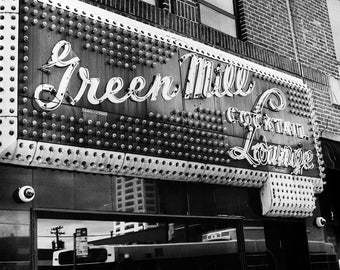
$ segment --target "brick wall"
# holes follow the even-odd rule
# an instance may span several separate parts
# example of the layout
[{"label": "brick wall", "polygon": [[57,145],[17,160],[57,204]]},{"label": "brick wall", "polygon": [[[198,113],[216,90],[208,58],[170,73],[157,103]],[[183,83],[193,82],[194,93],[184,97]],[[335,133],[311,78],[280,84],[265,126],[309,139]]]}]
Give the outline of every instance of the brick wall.
[{"label": "brick wall", "polygon": [[[324,74],[329,74],[333,76],[338,76],[337,64],[334,45],[329,18],[327,4],[326,0],[312,0],[308,1],[308,5],[303,1],[295,0],[291,0],[291,4],[298,55],[299,61],[307,66],[313,67]],[[331,104],[329,92],[329,86],[327,81],[318,81],[314,79],[312,83],[310,78],[307,82],[307,84],[313,92],[317,118],[320,125],[321,133],[326,132],[336,134],[340,134],[340,108]],[[320,74],[319,77],[325,76]]]},{"label": "brick wall", "polygon": [[[292,21],[296,43],[298,60],[302,63],[330,74],[337,75],[336,59],[326,0],[309,0],[307,5],[306,1],[295,0],[289,0],[289,7],[292,17]],[[289,58],[295,58],[292,33],[288,10],[288,6],[286,0],[238,0],[240,20],[241,39],[248,42],[255,44]]]},{"label": "brick wall", "polygon": [[[309,80],[305,80],[308,86],[312,91],[314,99],[314,105],[316,110],[316,114],[317,120],[319,124],[321,135],[322,136],[326,135],[327,132],[329,135],[333,134],[340,135],[340,123],[339,119],[340,115],[340,107],[332,105],[331,106],[331,102],[329,92],[329,88],[328,84],[324,84],[317,82]],[[337,139],[334,137],[335,141]]]},{"label": "brick wall", "polygon": [[197,21],[199,20],[199,16],[197,2],[192,0],[176,0],[178,1],[173,1],[172,6],[173,4],[172,11],[178,16],[183,17],[192,21],[198,22]]},{"label": "brick wall", "polygon": [[[334,45],[328,13],[326,0],[309,0],[308,2],[299,0],[289,0],[289,9],[292,17],[292,24],[296,46],[297,59],[300,64],[300,73],[295,75],[303,77],[307,84],[311,89],[313,93],[315,102],[316,114],[321,130],[336,134],[340,134],[340,108],[331,104],[329,93],[328,77],[324,74],[329,74],[334,76],[338,76],[337,65]],[[295,58],[293,39],[286,0],[237,0],[240,12],[241,40],[252,43],[289,58]]]},{"label": "brick wall", "polygon": [[289,58],[294,58],[293,42],[291,34],[291,30],[286,2],[285,0],[239,0],[237,1],[240,20],[240,28],[241,38],[243,41],[250,42]]},{"label": "brick wall", "polygon": [[327,3],[326,0],[309,0],[307,5],[305,1],[295,0],[291,0],[291,4],[294,21],[294,27],[297,45],[299,61],[327,73],[337,76],[338,72],[334,45],[330,23],[328,13]]}]

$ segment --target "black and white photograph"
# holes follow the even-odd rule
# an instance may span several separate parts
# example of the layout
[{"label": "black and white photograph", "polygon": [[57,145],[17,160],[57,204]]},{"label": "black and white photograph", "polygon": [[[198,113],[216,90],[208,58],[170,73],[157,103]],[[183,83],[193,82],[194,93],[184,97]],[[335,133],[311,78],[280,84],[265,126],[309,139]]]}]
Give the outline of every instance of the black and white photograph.
[{"label": "black and white photograph", "polygon": [[0,270],[340,270],[340,0],[0,0]]}]

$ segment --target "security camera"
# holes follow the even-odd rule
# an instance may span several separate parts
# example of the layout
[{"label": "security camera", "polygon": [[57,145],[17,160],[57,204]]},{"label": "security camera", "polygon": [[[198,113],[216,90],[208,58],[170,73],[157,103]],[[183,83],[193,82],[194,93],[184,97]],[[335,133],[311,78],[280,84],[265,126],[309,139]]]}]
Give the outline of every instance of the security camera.
[{"label": "security camera", "polygon": [[18,193],[17,194],[20,201],[24,203],[29,202],[33,200],[35,196],[35,190],[30,186],[23,186],[18,189]]},{"label": "security camera", "polygon": [[326,225],[326,221],[325,218],[321,217],[318,217],[315,219],[315,223],[317,227],[321,228],[325,226]]}]

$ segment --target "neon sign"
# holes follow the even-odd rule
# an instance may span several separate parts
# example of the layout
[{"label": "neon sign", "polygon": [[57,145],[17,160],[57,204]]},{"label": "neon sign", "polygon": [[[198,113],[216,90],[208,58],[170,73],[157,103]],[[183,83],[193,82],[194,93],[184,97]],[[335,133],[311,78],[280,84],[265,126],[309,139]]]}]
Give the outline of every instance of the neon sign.
[{"label": "neon sign", "polygon": [[[128,87],[124,90],[124,80],[120,77],[111,77],[106,84],[104,94],[98,98],[97,93],[100,82],[100,78],[91,78],[87,68],[79,67],[78,74],[81,84],[75,96],[70,95],[68,89],[72,77],[80,62],[78,57],[69,58],[72,48],[69,42],[61,40],[53,47],[50,59],[41,69],[48,70],[53,67],[66,68],[57,88],[49,84],[42,84],[36,87],[34,94],[35,101],[40,108],[47,111],[55,110],[61,105],[64,99],[71,105],[75,106],[87,91],[87,99],[90,104],[98,105],[107,100],[114,104],[119,104],[129,99],[135,102],[142,102],[147,100],[156,101],[160,92],[164,100],[170,100],[177,96],[181,91],[180,87],[174,84],[173,76],[162,76],[158,73],[154,77],[148,88],[145,78],[141,76],[134,77],[129,83]],[[265,136],[261,142],[254,143],[254,137],[257,131],[261,129],[265,131],[303,139],[309,139],[301,124],[270,117],[262,111],[265,107],[274,112],[283,111],[286,107],[286,101],[284,93],[280,89],[272,88],[263,92],[257,99],[251,111],[242,111],[235,107],[229,107],[225,114],[227,122],[232,124],[239,123],[246,131],[246,138],[242,147],[238,146],[231,147],[228,151],[229,156],[235,160],[245,160],[254,167],[262,165],[270,165],[293,168],[293,174],[302,174],[303,170],[313,169],[313,154],[311,150],[305,151],[300,147],[294,149],[289,146],[269,145]],[[226,97],[232,98],[236,96],[244,97],[252,93],[255,87],[255,82],[249,80],[249,71],[231,64],[216,64],[194,53],[186,53],[179,60],[181,69],[187,61],[188,67],[184,83],[183,95],[185,99],[200,98],[210,98],[214,96],[219,98]],[[49,102],[40,98],[45,91],[55,97]]]},{"label": "neon sign", "polygon": [[[90,78],[88,69],[83,67],[79,68],[78,75],[82,83],[75,97],[68,95],[68,86],[74,72],[80,63],[80,59],[77,56],[65,61],[72,49],[71,44],[65,40],[61,40],[53,47],[50,59],[47,64],[42,66],[40,70],[49,70],[53,67],[67,68],[57,88],[49,84],[41,84],[35,90],[34,97],[39,107],[45,110],[51,111],[57,109],[62,103],[65,98],[73,107],[84,95],[87,88],[87,100],[93,105],[97,105],[107,100],[115,104],[121,103],[129,99],[136,102],[142,102],[150,98],[151,102],[156,100],[160,91],[164,100],[170,100],[176,96],[181,90],[179,86],[173,84],[173,76],[162,76],[157,73],[144,96],[139,94],[147,87],[146,79],[141,76],[136,76],[131,80],[126,92],[122,97],[118,97],[119,93],[123,93],[124,83],[122,77],[113,77],[107,81],[105,92],[101,97],[97,97],[97,92],[100,82],[100,78]],[[215,69],[212,62],[196,55],[189,52],[180,58],[180,65],[190,60],[190,64],[186,83],[184,96],[186,99],[191,98],[208,98],[214,96],[219,97],[245,96],[249,94],[254,90],[255,82],[251,82],[247,86],[249,78],[249,70],[241,68],[237,68],[233,65],[218,65]],[[44,91],[54,95],[53,100],[48,102],[41,100],[41,96]],[[215,78],[213,81],[213,73],[215,73]]]},{"label": "neon sign", "polygon": [[[251,81],[247,86],[249,79],[249,70],[241,68],[237,68],[232,64],[222,65],[218,64],[215,68],[213,62],[197,55],[193,53],[184,54],[180,59],[181,66],[186,61],[190,61],[188,74],[186,80],[185,93],[184,98],[208,98],[214,96],[219,97],[228,96],[226,97],[241,96],[243,97],[251,94],[255,87],[255,82]],[[216,77],[213,79],[213,74]]]},{"label": "neon sign", "polygon": [[[249,163],[255,167],[261,165],[273,165],[281,167],[293,167],[293,174],[302,174],[303,169],[308,170],[313,168],[314,166],[312,162],[313,158],[312,150],[304,151],[301,148],[293,149],[290,146],[268,145],[265,136],[263,142],[259,142],[252,146],[256,130],[263,128],[274,132],[297,137],[303,139],[307,137],[304,133],[303,126],[299,124],[291,123],[287,121],[285,122],[279,119],[275,119],[270,118],[266,115],[261,115],[265,105],[272,111],[278,112],[284,110],[286,106],[286,102],[285,97],[282,91],[276,88],[273,88],[266,91],[259,96],[251,112],[238,111],[236,108],[229,108],[227,112],[227,120],[232,123],[238,122],[247,129],[247,134],[246,139],[242,147],[233,147],[228,151],[231,158],[238,160],[246,159]],[[236,117],[236,112],[239,112],[238,117]],[[274,101],[272,97],[275,97],[276,101]]]},{"label": "neon sign", "polygon": [[[113,77],[106,83],[105,92],[101,97],[97,97],[97,92],[100,80],[99,78],[90,78],[88,69],[80,66],[78,74],[82,82],[77,94],[74,98],[68,94],[68,86],[74,72],[79,64],[80,60],[78,57],[74,57],[68,60],[65,60],[69,55],[71,51],[71,44],[63,39],[55,45],[52,51],[50,61],[46,64],[42,66],[41,70],[48,70],[52,67],[67,67],[57,89],[53,85],[47,84],[40,84],[35,90],[34,97],[38,106],[44,110],[52,111],[58,108],[62,103],[65,98],[73,106],[81,99],[87,88],[88,90],[87,99],[92,105],[97,105],[107,100],[113,103],[121,103],[129,99],[138,102],[142,102],[149,98],[152,100],[156,100],[159,92],[162,88],[162,96],[165,100],[169,100],[176,96],[180,91],[180,87],[172,86],[174,79],[170,76],[165,76],[162,78],[159,73],[156,75],[147,92],[144,96],[139,96],[139,94],[146,86],[146,82],[143,76],[134,77],[129,84],[128,91],[121,97],[116,96],[119,92],[123,92],[124,82],[121,77]],[[54,95],[53,101],[44,102],[41,98],[41,93],[46,92]]]}]

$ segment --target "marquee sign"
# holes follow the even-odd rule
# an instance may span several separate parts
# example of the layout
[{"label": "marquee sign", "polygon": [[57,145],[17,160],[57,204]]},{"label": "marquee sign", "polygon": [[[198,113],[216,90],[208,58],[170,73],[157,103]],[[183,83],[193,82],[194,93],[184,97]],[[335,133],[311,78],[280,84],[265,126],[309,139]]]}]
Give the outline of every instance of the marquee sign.
[{"label": "marquee sign", "polygon": [[[288,215],[303,216],[310,215],[314,208],[314,193],[322,192],[322,158],[319,147],[317,129],[313,117],[311,93],[300,79],[259,65],[183,37],[170,33],[77,1],[62,2],[42,0],[24,0],[22,6],[6,6],[5,26],[13,29],[11,36],[6,36],[5,64],[20,74],[0,74],[6,79],[4,91],[0,94],[10,101],[1,113],[2,133],[0,151],[2,162],[33,166],[109,174],[117,174],[182,181],[192,181],[252,187],[263,187],[272,177],[300,181],[301,187],[312,188],[310,205],[299,206],[298,199],[287,208]],[[281,215],[271,203],[264,214]],[[23,45],[18,46],[18,38]]]}]

